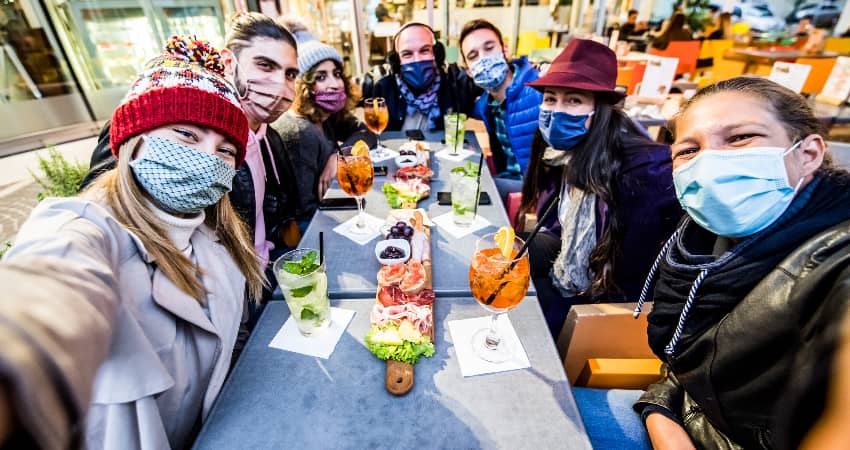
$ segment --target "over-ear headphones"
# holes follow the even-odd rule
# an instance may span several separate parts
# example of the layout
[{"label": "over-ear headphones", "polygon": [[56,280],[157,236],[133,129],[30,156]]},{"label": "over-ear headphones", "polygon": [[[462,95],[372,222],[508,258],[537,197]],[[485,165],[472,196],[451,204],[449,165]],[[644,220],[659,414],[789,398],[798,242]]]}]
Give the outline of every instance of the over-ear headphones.
[{"label": "over-ear headphones", "polygon": [[418,22],[409,22],[399,29],[392,38],[393,48],[387,55],[387,60],[393,74],[401,74],[401,65],[400,56],[397,50],[397,42],[398,38],[403,31],[409,28],[417,26],[425,28],[431,33],[433,41],[433,51],[436,65],[440,71],[444,69],[446,54],[445,48],[442,43],[438,40],[436,34],[432,28],[426,24]]}]

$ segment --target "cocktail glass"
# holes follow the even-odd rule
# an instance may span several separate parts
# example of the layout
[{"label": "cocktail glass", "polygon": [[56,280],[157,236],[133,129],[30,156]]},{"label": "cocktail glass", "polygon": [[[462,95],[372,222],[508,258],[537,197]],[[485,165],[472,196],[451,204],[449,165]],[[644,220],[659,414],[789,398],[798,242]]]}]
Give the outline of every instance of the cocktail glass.
[{"label": "cocktail glass", "polygon": [[444,116],[445,137],[446,144],[450,151],[450,153],[454,155],[458,153],[459,149],[463,149],[465,130],[465,123],[467,116],[461,113],[455,113],[453,114],[448,114]]},{"label": "cocktail glass", "polygon": [[368,153],[364,155],[351,155],[352,146],[346,146],[341,149],[338,155],[337,174],[337,179],[341,188],[349,195],[353,196],[356,199],[358,208],[358,216],[357,220],[350,229],[351,232],[357,234],[368,234],[371,230],[366,226],[365,219],[365,214],[363,210],[363,198],[372,188],[374,176],[374,169]]},{"label": "cocktail glass", "polygon": [[376,135],[377,139],[377,146],[374,152],[374,156],[380,158],[386,156],[386,152],[387,148],[381,145],[380,139],[380,135],[387,126],[389,118],[387,105],[385,99],[380,97],[364,99],[364,121],[368,129]]},{"label": "cocktail glass", "polygon": [[327,277],[324,263],[319,263],[316,249],[302,248],[288,252],[276,260],[272,267],[278,281],[287,304],[301,334],[308,337],[330,326],[330,309]]},{"label": "cocktail glass", "polygon": [[474,221],[477,210],[477,206],[479,194],[479,183],[478,178],[475,173],[460,171],[460,172],[450,172],[451,186],[451,196],[453,216],[454,223],[460,226],[469,226]]},{"label": "cocktail glass", "polygon": [[480,358],[490,362],[499,363],[509,360],[513,355],[513,346],[501,337],[498,328],[498,317],[517,306],[526,295],[530,280],[530,268],[527,252],[517,259],[520,250],[524,244],[523,240],[515,237],[513,246],[512,257],[504,258],[495,240],[496,232],[481,237],[477,242],[470,266],[469,281],[473,297],[487,310],[492,313],[489,328],[482,328],[473,335],[472,342],[473,349]]}]

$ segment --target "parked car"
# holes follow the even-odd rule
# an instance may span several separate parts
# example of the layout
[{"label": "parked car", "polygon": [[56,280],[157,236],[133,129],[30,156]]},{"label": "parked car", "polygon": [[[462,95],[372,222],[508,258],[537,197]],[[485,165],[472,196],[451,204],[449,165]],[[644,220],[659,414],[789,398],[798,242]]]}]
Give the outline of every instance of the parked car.
[{"label": "parked car", "polygon": [[840,16],[842,7],[841,3],[833,1],[826,1],[822,3],[807,3],[794,10],[785,20],[789,23],[795,23],[805,17],[809,17],[813,26],[821,28],[830,28],[835,26]]},{"label": "parked car", "polygon": [[770,7],[767,3],[738,3],[733,6],[731,13],[735,22],[741,21],[749,23],[751,30],[755,32],[775,32],[784,30],[786,25],[784,21],[773,13]]}]

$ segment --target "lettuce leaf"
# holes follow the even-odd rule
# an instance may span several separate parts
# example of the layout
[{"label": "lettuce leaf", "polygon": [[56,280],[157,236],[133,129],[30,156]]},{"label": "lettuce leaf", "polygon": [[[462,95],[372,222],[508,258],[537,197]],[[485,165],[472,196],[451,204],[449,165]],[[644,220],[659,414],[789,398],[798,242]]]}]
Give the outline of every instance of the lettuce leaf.
[{"label": "lettuce leaf", "polygon": [[414,193],[402,193],[388,182],[387,182],[382,186],[382,190],[386,196],[388,203],[392,208],[397,209],[401,208],[404,203],[415,203],[423,198],[422,194]]},{"label": "lettuce leaf", "polygon": [[384,360],[391,359],[411,364],[415,364],[421,356],[431,357],[434,353],[435,349],[428,336],[423,336],[421,343],[415,343],[405,340],[403,341],[402,345],[393,345],[375,342],[372,341],[372,336],[379,332],[387,327],[398,327],[394,324],[388,324],[382,327],[376,326],[372,326],[365,336],[365,342],[368,349],[380,359]]}]

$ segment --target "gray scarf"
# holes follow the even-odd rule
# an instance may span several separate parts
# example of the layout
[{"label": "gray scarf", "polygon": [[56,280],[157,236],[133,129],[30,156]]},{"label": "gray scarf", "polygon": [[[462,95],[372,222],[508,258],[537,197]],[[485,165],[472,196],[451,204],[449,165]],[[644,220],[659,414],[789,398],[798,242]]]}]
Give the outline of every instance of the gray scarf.
[{"label": "gray scarf", "polygon": [[[590,256],[597,243],[596,236],[596,195],[568,185],[564,179],[561,195],[561,201],[558,208],[560,222],[562,227],[561,238],[561,250],[554,263],[551,275],[553,284],[564,297],[573,297],[585,292],[590,288],[593,277],[589,267]],[[555,166],[562,166],[568,164],[570,157],[570,153],[551,149],[547,149],[543,157],[543,162],[548,165]]]}]

